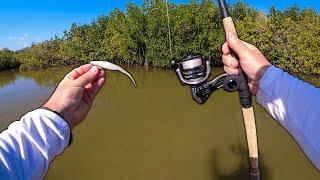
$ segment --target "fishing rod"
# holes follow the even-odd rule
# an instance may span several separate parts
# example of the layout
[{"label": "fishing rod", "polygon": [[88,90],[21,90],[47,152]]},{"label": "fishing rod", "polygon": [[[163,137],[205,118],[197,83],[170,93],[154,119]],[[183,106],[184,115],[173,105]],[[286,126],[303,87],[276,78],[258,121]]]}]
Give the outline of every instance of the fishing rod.
[{"label": "fishing rod", "polygon": [[[250,89],[248,85],[245,73],[241,70],[240,66],[239,71],[238,78],[243,80],[242,81],[238,89],[239,92],[240,102],[242,106],[242,110],[246,134],[248,148],[250,161],[250,180],[259,180],[260,178],[259,162],[258,147],[257,132],[255,119],[254,110],[252,104]],[[238,36],[233,20],[228,11],[228,7],[224,0],[219,0],[219,5],[223,18],[223,24],[226,35],[232,33],[236,36]],[[238,57],[235,55],[234,53],[234,57]]]},{"label": "fishing rod", "polygon": [[[188,54],[179,62],[172,60],[171,66],[176,72],[180,81],[184,85],[189,85],[191,90],[192,96],[195,101],[200,104],[204,104],[209,98],[212,93],[222,87],[225,91],[230,92],[239,91],[240,102],[242,109],[248,147],[250,162],[250,180],[260,180],[260,174],[258,156],[258,148],[256,128],[254,112],[252,104],[250,89],[247,82],[246,76],[240,67],[238,75],[232,75],[222,74],[210,81],[208,79],[211,73],[211,60],[203,61],[200,56],[192,54]],[[219,0],[219,4],[223,18],[223,23],[226,34],[232,33],[238,35],[232,19],[229,15],[226,4],[223,0]],[[169,14],[167,13],[168,23],[169,21]],[[170,53],[172,54],[171,46],[170,42]],[[169,35],[169,39],[171,43],[171,38]],[[170,28],[168,28],[169,34],[170,32]],[[167,6],[168,11],[168,4],[166,0]]]}]

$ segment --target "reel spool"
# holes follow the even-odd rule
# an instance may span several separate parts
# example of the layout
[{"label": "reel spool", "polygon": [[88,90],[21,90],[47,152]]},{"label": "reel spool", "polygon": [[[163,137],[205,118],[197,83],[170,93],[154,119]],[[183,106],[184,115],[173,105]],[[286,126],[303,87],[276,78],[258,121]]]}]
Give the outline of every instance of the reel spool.
[{"label": "reel spool", "polygon": [[179,78],[183,84],[190,85],[196,85],[206,81],[209,77],[211,72],[210,61],[203,62],[200,56],[189,55],[181,61],[177,63],[174,60],[172,63],[176,68],[176,74],[177,72]]}]

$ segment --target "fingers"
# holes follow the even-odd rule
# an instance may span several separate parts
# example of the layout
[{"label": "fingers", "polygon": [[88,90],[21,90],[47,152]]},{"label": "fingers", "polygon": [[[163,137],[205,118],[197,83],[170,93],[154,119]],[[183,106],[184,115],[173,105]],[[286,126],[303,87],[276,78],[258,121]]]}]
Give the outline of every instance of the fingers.
[{"label": "fingers", "polygon": [[99,80],[93,84],[92,90],[91,93],[93,96],[94,97],[96,96],[104,84],[105,83],[105,79],[106,78],[102,77],[100,78],[99,79]]},{"label": "fingers", "polygon": [[98,76],[97,77],[95,81],[90,83],[85,86],[85,89],[88,89],[90,92],[92,88],[95,83],[101,78],[105,77],[105,72],[103,70],[99,70]]},{"label": "fingers", "polygon": [[224,71],[228,74],[238,74],[239,72],[238,68],[239,64],[238,60],[230,54],[228,55],[224,55],[222,56],[222,60],[224,64]]},{"label": "fingers", "polygon": [[225,66],[227,66],[231,68],[238,68],[239,64],[238,60],[236,58],[229,54],[230,55],[223,55],[222,57],[222,61]]},{"label": "fingers", "polygon": [[230,48],[241,58],[245,58],[248,53],[249,53],[249,49],[245,44],[244,42],[239,39],[238,39],[236,35],[232,33],[228,33],[230,34],[227,34],[227,43]]},{"label": "fingers", "polygon": [[96,82],[95,81],[98,76],[99,72],[99,68],[95,66],[92,66],[90,70],[86,72],[79,77],[73,81],[74,86],[85,87],[90,83]]},{"label": "fingers", "polygon": [[102,70],[101,69],[98,76],[98,80],[99,79],[103,77],[105,77],[105,72]]},{"label": "fingers", "polygon": [[66,75],[65,78],[72,80],[74,80],[81,76],[82,75],[90,70],[92,66],[91,64],[87,64],[82,66],[81,66],[77,68],[76,68]]},{"label": "fingers", "polygon": [[226,66],[224,66],[224,71],[228,74],[239,74],[239,70],[237,68],[233,68]]},{"label": "fingers", "polygon": [[103,85],[105,81],[105,73],[102,69],[99,73],[98,77],[96,81],[96,82],[93,83],[91,89],[91,94],[93,94],[95,96],[101,88]]},{"label": "fingers", "polygon": [[226,42],[222,45],[222,49],[223,55],[227,55],[231,53],[231,50],[227,42]]},{"label": "fingers", "polygon": [[89,96],[89,102],[91,105],[93,101],[98,93],[101,89],[105,82],[105,77],[102,77],[98,78],[98,79],[94,84],[93,83],[91,89],[87,91]]},{"label": "fingers", "polygon": [[86,92],[83,95],[83,99],[87,104],[91,106],[92,103],[95,97],[99,91],[102,87],[105,81],[105,72],[103,70],[99,70],[98,74],[94,82],[90,82],[90,83],[86,85],[84,91]]}]

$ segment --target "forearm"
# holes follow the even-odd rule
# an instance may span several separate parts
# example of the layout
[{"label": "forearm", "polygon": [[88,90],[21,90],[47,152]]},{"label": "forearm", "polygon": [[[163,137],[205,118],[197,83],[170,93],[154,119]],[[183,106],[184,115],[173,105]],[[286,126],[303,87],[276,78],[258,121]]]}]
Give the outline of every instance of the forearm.
[{"label": "forearm", "polygon": [[317,168],[320,169],[320,120],[319,122],[320,113],[319,109],[320,105],[320,90],[315,87],[292,76],[278,68],[271,66],[266,72],[261,81],[257,96],[257,101],[293,136],[299,144],[305,153]]},{"label": "forearm", "polygon": [[55,157],[56,155],[61,154],[68,145],[70,136],[70,129],[68,124],[58,115],[48,110],[39,109],[28,113],[19,120],[11,124],[8,129],[0,134],[0,179],[39,179],[43,178],[47,171],[50,163]]}]

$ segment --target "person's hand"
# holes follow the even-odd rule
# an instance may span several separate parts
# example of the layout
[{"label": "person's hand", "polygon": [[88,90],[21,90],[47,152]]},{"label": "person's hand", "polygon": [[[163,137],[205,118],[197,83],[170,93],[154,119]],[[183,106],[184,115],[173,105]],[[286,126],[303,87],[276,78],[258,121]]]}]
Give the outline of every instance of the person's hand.
[{"label": "person's hand", "polygon": [[[239,74],[239,62],[241,67],[247,76],[248,83],[252,94],[256,95],[259,87],[259,83],[265,72],[271,64],[261,52],[261,51],[254,46],[250,44],[243,41],[239,40],[235,34],[231,33],[227,35],[227,42],[223,44],[222,49],[223,54],[222,59],[224,65],[224,69],[226,73],[231,74]],[[239,61],[236,58],[233,54],[233,52],[239,57]]]},{"label": "person's hand", "polygon": [[105,72],[94,66],[87,64],[75,69],[65,76],[65,78],[61,81],[53,94],[49,99],[43,106],[57,112],[61,114],[71,127],[72,128],[79,124],[84,120],[88,113],[95,97],[103,85],[105,81]]}]

